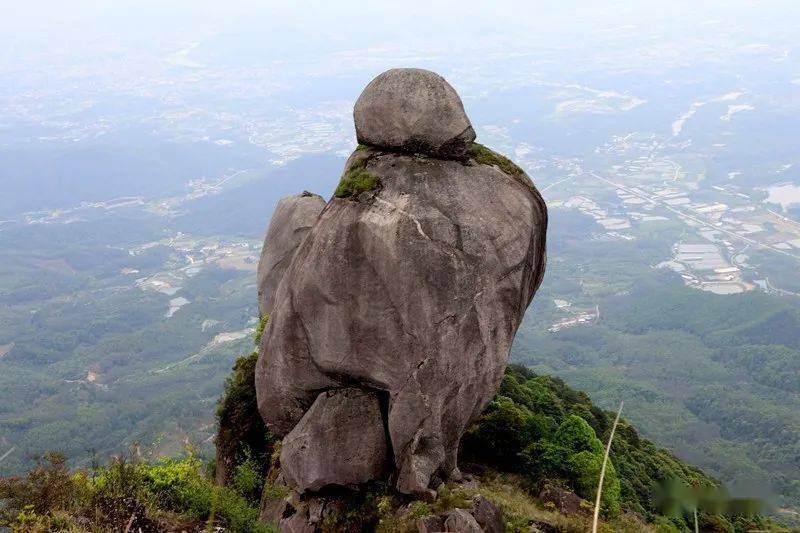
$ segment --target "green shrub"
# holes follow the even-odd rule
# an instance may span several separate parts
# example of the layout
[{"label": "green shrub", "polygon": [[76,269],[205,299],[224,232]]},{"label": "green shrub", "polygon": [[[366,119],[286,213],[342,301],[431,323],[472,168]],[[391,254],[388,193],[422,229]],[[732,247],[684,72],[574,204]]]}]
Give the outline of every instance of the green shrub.
[{"label": "green shrub", "polygon": [[214,487],[201,473],[201,463],[195,458],[190,456],[181,460],[168,458],[151,465],[143,463],[139,465],[142,487],[147,495],[155,495],[158,499],[160,506],[179,512],[184,512],[199,518],[210,515],[214,504]]},{"label": "green shrub", "polygon": [[58,453],[49,453],[38,459],[36,466],[23,477],[0,478],[0,527],[4,521],[11,522],[17,518],[28,522],[35,521],[53,511],[69,511],[85,504],[91,496],[85,485],[85,475],[71,473],[68,468],[65,457]]},{"label": "green shrub", "polygon": [[595,435],[595,432],[584,419],[576,415],[569,415],[559,427],[553,439],[557,444],[568,449],[573,453],[585,451],[602,455],[604,451],[602,445]]},{"label": "green shrub", "polygon": [[[54,525],[50,516],[38,514],[33,505],[28,505],[19,511],[13,521],[6,522],[14,533],[43,533],[51,531]],[[0,519],[0,526],[6,525]]]},{"label": "green shrub", "polygon": [[233,475],[233,486],[236,492],[250,502],[254,504],[259,502],[262,489],[264,483],[263,466],[248,454],[244,460],[236,466]]},{"label": "green shrub", "polygon": [[[131,514],[130,508],[136,509],[138,518],[154,526],[161,523],[152,519],[168,517],[181,524],[188,519],[200,520],[210,525],[221,525],[230,531],[238,533],[254,533],[270,531],[258,522],[259,510],[233,489],[217,486],[203,471],[203,462],[191,454],[181,459],[165,458],[152,463],[134,461],[123,456],[114,459],[108,467],[94,469],[91,476],[81,471],[72,474],[66,467],[61,456],[53,455],[23,478],[0,479],[0,527],[6,526],[16,532],[61,531],[84,531],[86,523],[91,523],[94,531],[118,529],[120,520],[126,521]],[[145,510],[148,517],[142,516]]]},{"label": "green shrub", "polygon": [[254,463],[254,469],[262,477],[269,466],[273,447],[276,441],[273,435],[269,432],[258,411],[255,387],[255,369],[259,353],[254,352],[248,356],[239,357],[234,365],[232,374],[227,380],[224,393],[217,410],[217,417],[219,427],[216,444],[218,452],[216,457],[231,461],[230,465],[217,465],[217,468],[231,467],[226,477],[232,476],[236,470],[236,466],[249,459]]},{"label": "green shrub", "polygon": [[[603,458],[603,453],[598,454],[590,451],[582,451],[573,455],[568,459],[566,472],[573,481],[578,494],[591,501],[595,500]],[[609,460],[606,469],[601,500],[601,507],[608,514],[612,516],[618,515],[620,511],[620,483],[613,465]]]},{"label": "green shrub", "polygon": [[101,470],[91,482],[98,494],[117,495],[117,488],[124,486],[126,495],[135,494],[149,504],[151,508],[178,513],[204,521],[220,522],[234,532],[241,533],[268,530],[258,523],[259,509],[250,505],[246,499],[232,489],[215,485],[213,481],[203,474],[203,462],[190,453],[182,459],[167,458],[151,463],[136,463],[117,461],[108,468]]},{"label": "green shrub", "polygon": [[533,443],[525,449],[522,455],[523,462],[526,467],[526,474],[537,480],[542,479],[558,479],[564,477],[564,473],[571,453],[569,449],[554,443],[548,440],[543,439]]},{"label": "green shrub", "polygon": [[[497,395],[465,435],[460,452],[460,459],[466,463],[472,462],[493,466],[502,471],[522,475],[529,486],[536,486],[541,480],[552,480],[561,483],[584,498],[594,500],[604,448],[601,438],[606,438],[616,415],[595,407],[586,394],[570,389],[560,379],[539,375],[519,365],[509,365]],[[606,514],[616,514],[623,507],[641,514],[652,521],[658,513],[651,500],[651,492],[655,482],[668,476],[688,484],[715,485],[714,481],[697,469],[686,464],[639,436],[633,428],[623,420],[619,425],[612,447],[604,485],[602,504]]]},{"label": "green shrub", "polygon": [[479,463],[511,471],[519,461],[519,455],[529,443],[543,436],[547,430],[547,425],[543,418],[535,415],[526,407],[504,396],[497,396],[489,405],[479,419],[463,437],[461,450],[462,458],[469,462]]},{"label": "green shrub", "polygon": [[420,501],[415,501],[411,503],[409,511],[409,518],[415,519],[431,515],[432,511],[430,507],[427,503]]}]

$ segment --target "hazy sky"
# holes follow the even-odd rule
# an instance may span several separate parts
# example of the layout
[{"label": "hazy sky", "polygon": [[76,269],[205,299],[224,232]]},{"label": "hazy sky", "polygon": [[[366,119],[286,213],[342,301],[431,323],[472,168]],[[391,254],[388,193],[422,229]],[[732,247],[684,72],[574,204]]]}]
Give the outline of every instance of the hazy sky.
[{"label": "hazy sky", "polygon": [[145,46],[176,38],[197,39],[204,35],[231,32],[276,36],[275,45],[280,46],[279,36],[304,36],[339,46],[375,46],[391,41],[412,45],[418,39],[460,47],[478,39],[501,39],[506,36],[540,37],[553,44],[585,38],[588,33],[636,25],[642,37],[655,34],[700,34],[718,27],[745,25],[748,31],[766,38],[776,33],[800,30],[800,5],[796,1],[692,0],[567,0],[540,2],[506,0],[443,2],[420,0],[397,2],[312,0],[263,2],[244,0],[203,1],[133,0],[48,0],[16,1],[2,0],[9,5],[0,21],[1,53],[6,61],[22,58],[31,52],[59,55],[65,51],[90,55],[98,42]]},{"label": "hazy sky", "polygon": [[[290,93],[302,82],[317,76],[313,89],[334,99],[345,93],[329,86],[335,75],[355,75],[355,87],[384,69],[400,66],[422,66],[444,73],[468,88],[470,77],[481,80],[481,91],[499,74],[508,82],[520,68],[550,80],[591,83],[593,76],[623,75],[629,77],[612,88],[627,91],[638,75],[694,79],[681,69],[691,69],[695,75],[713,76],[748,64],[748,55],[760,54],[773,70],[774,79],[799,79],[800,4],[795,0],[578,0],[538,1],[514,0],[439,2],[432,0],[385,2],[354,0],[261,1],[249,0],[17,0],[0,20],[0,105],[26,94],[29,113],[36,113],[40,95],[47,94],[58,104],[100,92],[130,94],[133,86],[147,93],[178,82],[188,102],[203,86],[224,99],[224,80],[236,80],[236,91],[275,88],[261,94]],[[202,67],[203,83],[196,86],[193,76],[170,68],[179,63]],[[752,68],[750,75],[768,75]]]}]

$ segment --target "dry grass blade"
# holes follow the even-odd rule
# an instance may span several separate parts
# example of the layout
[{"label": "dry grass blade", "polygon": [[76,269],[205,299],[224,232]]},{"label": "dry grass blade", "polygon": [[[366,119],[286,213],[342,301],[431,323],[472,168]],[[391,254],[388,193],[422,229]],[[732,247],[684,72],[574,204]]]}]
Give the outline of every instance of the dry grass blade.
[{"label": "dry grass blade", "polygon": [[624,402],[621,402],[608,440],[602,465],[599,479],[594,511],[592,530],[592,533],[597,533],[598,527],[600,505],[604,478],[611,446],[616,428],[620,418]]}]

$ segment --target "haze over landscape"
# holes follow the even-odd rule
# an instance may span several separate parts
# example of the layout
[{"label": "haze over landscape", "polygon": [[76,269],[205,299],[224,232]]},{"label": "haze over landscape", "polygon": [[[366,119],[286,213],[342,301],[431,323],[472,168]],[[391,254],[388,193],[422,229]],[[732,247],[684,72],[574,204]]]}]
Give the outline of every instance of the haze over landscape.
[{"label": "haze over landscape", "polygon": [[351,110],[361,90],[376,74],[393,67],[421,67],[439,72],[459,91],[480,142],[514,159],[532,178],[549,206],[548,265],[545,279],[516,337],[511,359],[589,393],[599,406],[612,410],[624,399],[627,418],[648,438],[731,485],[774,494],[782,518],[800,519],[800,111],[800,11],[793,2],[705,1],[701,2],[518,2],[380,5],[363,2],[308,2],[302,11],[288,3],[212,2],[17,2],[0,25],[0,475],[19,474],[44,450],[62,449],[76,467],[139,442],[157,453],[179,453],[188,441],[210,454],[216,403],[236,356],[249,352],[257,322],[256,269],[266,226],[278,198],[308,190],[330,199],[347,157],[356,146]]}]

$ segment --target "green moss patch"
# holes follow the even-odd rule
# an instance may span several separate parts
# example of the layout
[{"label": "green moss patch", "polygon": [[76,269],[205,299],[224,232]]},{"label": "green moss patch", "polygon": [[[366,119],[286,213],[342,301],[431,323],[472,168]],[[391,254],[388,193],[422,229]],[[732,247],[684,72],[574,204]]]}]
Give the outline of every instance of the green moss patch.
[{"label": "green moss patch", "polygon": [[515,177],[519,177],[525,174],[523,170],[511,160],[479,143],[473,143],[468,150],[469,156],[478,163],[492,166],[496,166],[506,173]]},{"label": "green moss patch", "polygon": [[260,345],[261,339],[265,330],[267,324],[269,320],[269,315],[265,315],[261,317],[257,326],[254,337],[255,346],[257,347]]},{"label": "green moss patch", "polygon": [[477,163],[496,167],[505,173],[513,177],[518,181],[527,187],[534,189],[534,185],[522,168],[521,168],[508,158],[498,153],[479,143],[472,143],[467,152],[470,158]]},{"label": "green moss patch", "polygon": [[362,160],[354,163],[352,167],[346,171],[335,191],[334,196],[338,198],[356,197],[362,193],[379,188],[381,183],[380,178],[366,170],[366,160]]}]

